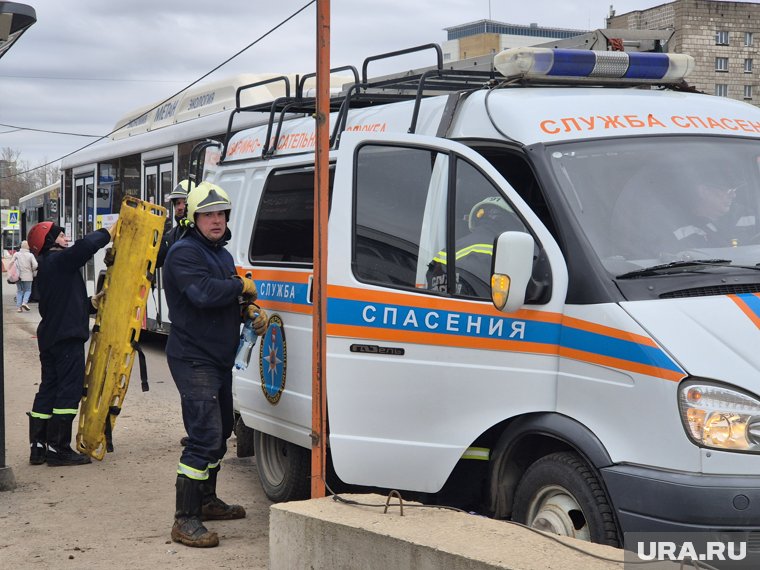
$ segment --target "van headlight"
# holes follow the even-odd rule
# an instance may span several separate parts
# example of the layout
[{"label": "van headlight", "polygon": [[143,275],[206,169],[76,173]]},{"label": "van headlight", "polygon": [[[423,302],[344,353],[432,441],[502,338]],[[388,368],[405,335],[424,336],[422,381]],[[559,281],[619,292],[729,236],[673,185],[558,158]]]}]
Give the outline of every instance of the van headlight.
[{"label": "van headlight", "polygon": [[702,380],[691,380],[680,384],[678,399],[681,417],[688,435],[698,445],[711,448],[735,451],[760,452],[760,399],[756,396],[736,389]]}]

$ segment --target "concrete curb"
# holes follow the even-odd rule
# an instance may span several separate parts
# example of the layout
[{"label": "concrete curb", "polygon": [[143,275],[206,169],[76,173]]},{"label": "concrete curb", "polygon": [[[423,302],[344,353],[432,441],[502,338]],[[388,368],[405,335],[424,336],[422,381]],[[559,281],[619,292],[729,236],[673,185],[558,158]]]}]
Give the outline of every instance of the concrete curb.
[{"label": "concrete curb", "polygon": [[[539,570],[603,570],[623,568],[623,550],[565,538],[559,540],[586,553],[573,550],[550,538],[518,526],[480,516],[433,508],[411,508],[420,503],[405,503],[404,514],[400,517],[398,505],[392,502],[387,514],[380,508],[342,504],[329,498],[279,504],[270,507],[270,570],[288,570],[294,568],[360,568],[368,570],[395,568],[466,570],[502,569]],[[372,505],[385,505],[385,497],[378,495],[343,495],[348,499]]]}]

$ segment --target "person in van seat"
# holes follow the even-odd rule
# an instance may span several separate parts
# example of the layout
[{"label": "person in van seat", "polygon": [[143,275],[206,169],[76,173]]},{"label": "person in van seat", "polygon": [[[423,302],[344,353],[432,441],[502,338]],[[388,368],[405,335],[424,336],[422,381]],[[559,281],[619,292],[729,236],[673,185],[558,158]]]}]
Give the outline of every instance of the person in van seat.
[{"label": "person in van seat", "polygon": [[735,205],[738,188],[736,184],[716,174],[707,174],[695,183],[690,195],[686,196],[685,202],[689,215],[682,225],[675,228],[672,233],[681,250],[708,247],[727,247],[739,245],[748,237],[755,225],[755,217],[746,213],[740,213],[741,208]]},{"label": "person in van seat", "polygon": [[447,269],[448,255],[445,250],[439,251],[430,263],[426,275],[428,289],[460,295],[481,298],[490,298],[490,278],[494,241],[499,234],[511,230],[524,231],[524,227],[512,209],[502,197],[496,196],[486,198],[478,202],[472,207],[468,217],[468,227],[471,233],[455,242],[456,291],[450,291],[447,282]]},{"label": "person in van seat", "polygon": [[611,243],[615,245],[616,252],[628,259],[651,258],[666,262],[681,252],[695,249],[728,247],[746,244],[755,234],[755,216],[737,197],[743,186],[719,167],[710,168],[707,164],[698,170],[690,163],[687,168],[670,166],[666,169],[649,169],[632,177],[625,185],[611,214]]},{"label": "person in van seat", "polygon": [[89,464],[91,459],[70,449],[72,426],[83,391],[85,372],[85,343],[89,337],[89,315],[96,312],[100,296],[88,297],[84,281],[80,270],[97,251],[107,245],[112,239],[112,228],[97,230],[84,236],[69,247],[63,228],[49,221],[39,223],[32,227],[28,235],[29,248],[38,258],[39,311],[41,318],[37,331],[41,368],[41,381],[30,413],[30,464],[37,465],[47,462],[48,466],[68,466]]},{"label": "person in van seat", "polygon": [[175,520],[171,533],[172,540],[193,547],[213,547],[218,545],[218,535],[204,527],[203,520],[226,520],[243,518],[247,514],[242,506],[225,504],[216,494],[218,474],[233,427],[232,388],[232,371],[239,339],[241,318],[252,318],[257,335],[265,333],[268,318],[265,311],[255,304],[257,293],[254,280],[237,275],[232,255],[224,248],[231,236],[228,224],[232,203],[222,188],[206,181],[189,191],[187,199],[188,231],[169,249],[164,266],[165,289],[172,325],[166,347],[168,366],[181,397],[182,415],[188,441],[182,452],[177,471]]}]

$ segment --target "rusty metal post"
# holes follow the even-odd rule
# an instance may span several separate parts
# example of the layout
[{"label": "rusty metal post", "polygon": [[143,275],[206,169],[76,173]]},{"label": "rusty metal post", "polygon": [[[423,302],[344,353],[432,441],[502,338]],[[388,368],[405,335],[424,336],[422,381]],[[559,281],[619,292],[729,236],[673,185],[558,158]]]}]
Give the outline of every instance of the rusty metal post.
[{"label": "rusty metal post", "polygon": [[329,157],[330,37],[330,0],[317,0],[317,28],[316,33],[317,51],[316,78],[317,89],[316,102],[316,129],[314,223],[313,328],[312,428],[311,498],[325,497],[326,447],[327,432],[326,425],[326,380],[325,376],[326,354],[327,298],[327,253],[329,166]]}]

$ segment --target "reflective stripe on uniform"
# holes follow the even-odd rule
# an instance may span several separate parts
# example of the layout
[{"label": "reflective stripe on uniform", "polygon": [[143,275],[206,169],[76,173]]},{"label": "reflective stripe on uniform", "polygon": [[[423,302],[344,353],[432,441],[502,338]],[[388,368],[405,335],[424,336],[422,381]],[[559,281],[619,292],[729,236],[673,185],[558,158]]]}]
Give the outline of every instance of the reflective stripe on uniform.
[{"label": "reflective stripe on uniform", "polygon": [[[493,255],[493,245],[485,244],[473,244],[457,251],[455,257],[457,261],[472,253],[479,253],[489,255]],[[444,265],[447,263],[447,255],[445,251],[439,251],[437,255],[433,259],[433,261],[440,263]]]},{"label": "reflective stripe on uniform", "polygon": [[51,414],[47,414],[39,413],[32,411],[31,410],[30,415],[30,416],[34,418],[42,419],[46,420],[51,418],[52,416]]},{"label": "reflective stripe on uniform", "polygon": [[488,255],[493,255],[493,245],[485,244],[474,244],[459,250],[456,253],[456,259],[458,260],[472,253],[480,253]]},{"label": "reflective stripe on uniform", "polygon": [[207,469],[214,469],[218,468],[221,462],[221,460],[219,460],[214,463],[209,463]]},{"label": "reflective stripe on uniform", "polygon": [[205,470],[198,470],[184,464],[180,462],[178,465],[177,474],[184,475],[189,478],[195,480],[207,480],[209,475],[207,467]]},{"label": "reflective stripe on uniform", "polygon": [[698,235],[702,237],[706,237],[706,232],[702,229],[692,225],[688,225],[675,229],[673,233],[678,241],[682,240],[689,237],[693,235]]},{"label": "reflective stripe on uniform", "polygon": [[63,409],[53,408],[52,414],[57,415],[76,415],[78,410],[76,409]]},{"label": "reflective stripe on uniform", "polygon": [[735,225],[738,227],[743,227],[754,226],[756,222],[755,221],[755,216],[750,215],[746,216],[743,216],[739,218]]},{"label": "reflective stripe on uniform", "polygon": [[478,460],[482,460],[487,461],[490,459],[490,449],[486,448],[474,447],[470,447],[462,454],[462,459]]}]

